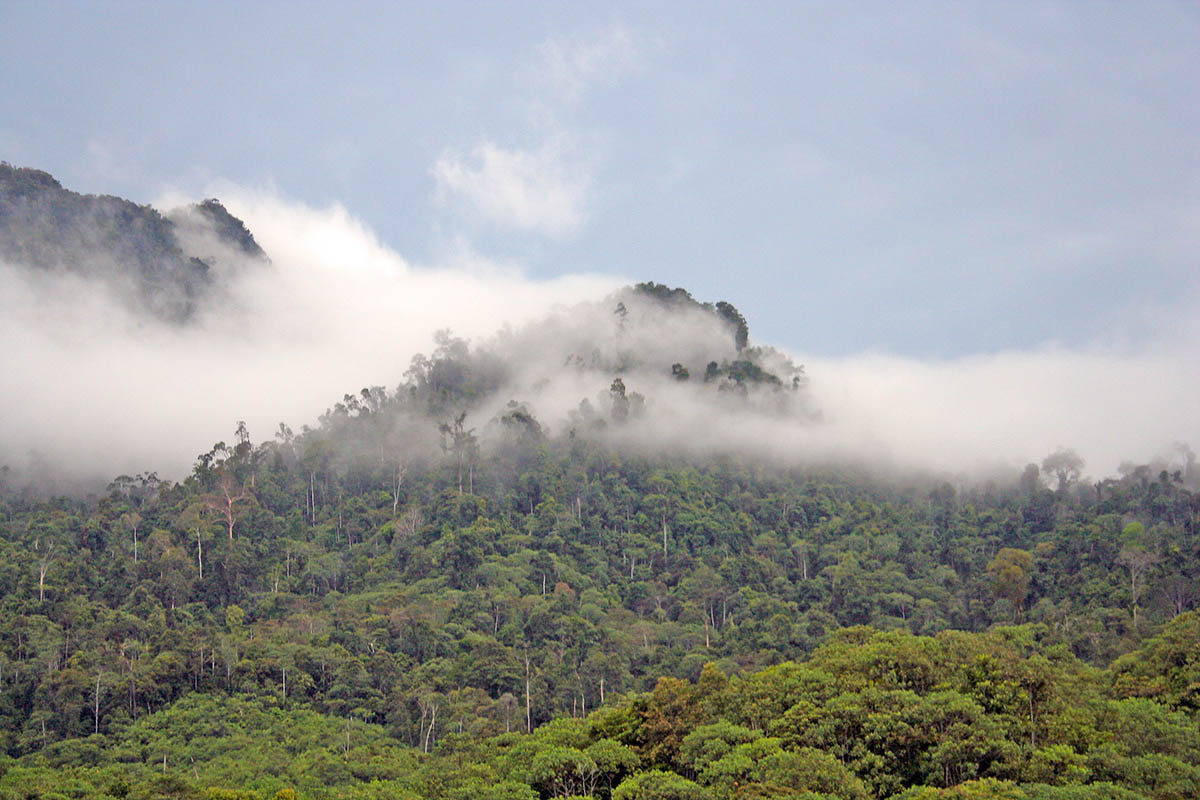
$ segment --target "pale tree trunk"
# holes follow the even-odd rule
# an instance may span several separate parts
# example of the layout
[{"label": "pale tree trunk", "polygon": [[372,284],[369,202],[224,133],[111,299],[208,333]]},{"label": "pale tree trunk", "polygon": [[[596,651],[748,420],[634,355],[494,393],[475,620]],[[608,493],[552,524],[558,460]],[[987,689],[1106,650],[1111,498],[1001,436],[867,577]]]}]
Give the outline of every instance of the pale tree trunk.
[{"label": "pale tree trunk", "polygon": [[93,710],[94,714],[94,733],[98,733],[100,698],[100,693],[101,673],[97,671],[94,696],[94,706]]},{"label": "pale tree trunk", "polygon": [[524,657],[526,678],[525,683],[527,733],[531,733],[532,728],[531,721],[531,707],[530,684],[530,661],[527,650]]},{"label": "pale tree trunk", "polygon": [[436,718],[438,706],[435,702],[432,706],[429,726],[425,737],[423,751],[426,753],[430,752],[430,744],[436,722]]},{"label": "pale tree trunk", "polygon": [[309,503],[310,517],[310,524],[315,527],[315,471],[310,471]]},{"label": "pale tree trunk", "polygon": [[49,560],[43,560],[39,562],[39,603],[44,603],[45,579],[49,568],[53,562]]},{"label": "pale tree trunk", "polygon": [[398,461],[393,474],[392,488],[393,504],[393,518],[398,512],[398,505],[402,483],[407,471],[407,467],[403,463]]}]

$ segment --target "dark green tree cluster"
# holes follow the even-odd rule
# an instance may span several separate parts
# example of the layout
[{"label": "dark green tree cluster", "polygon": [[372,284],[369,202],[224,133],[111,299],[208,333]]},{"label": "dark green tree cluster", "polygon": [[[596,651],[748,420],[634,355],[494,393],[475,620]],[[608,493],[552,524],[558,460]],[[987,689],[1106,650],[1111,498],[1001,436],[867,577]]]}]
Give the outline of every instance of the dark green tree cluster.
[{"label": "dark green tree cluster", "polygon": [[[1194,693],[1200,667],[1195,645],[1200,637],[1200,615],[1189,611],[1109,670],[1083,664],[1062,644],[1048,644],[1046,626],[999,627],[982,634],[947,631],[931,637],[859,627],[837,630],[807,658],[732,677],[708,662],[694,681],[663,677],[647,692],[621,694],[587,714],[563,715],[526,733],[453,731],[431,746],[431,733],[417,746],[397,740],[381,725],[319,713],[281,698],[192,694],[117,731],[56,742],[20,759],[0,763],[0,797],[164,797],[253,800],[295,798],[477,798],[650,800],[800,797],[816,800],[957,798],[1183,800],[1200,794],[1200,730]],[[432,696],[423,699],[431,728],[438,712],[454,715],[454,700]]]}]

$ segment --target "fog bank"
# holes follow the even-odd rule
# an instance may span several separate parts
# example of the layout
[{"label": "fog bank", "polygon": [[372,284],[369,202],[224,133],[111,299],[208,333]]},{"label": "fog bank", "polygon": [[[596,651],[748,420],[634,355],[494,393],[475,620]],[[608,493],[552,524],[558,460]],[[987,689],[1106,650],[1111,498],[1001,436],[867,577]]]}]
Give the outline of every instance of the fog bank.
[{"label": "fog bank", "polygon": [[341,207],[317,209],[283,201],[272,194],[225,187],[220,199],[249,227],[272,261],[236,274],[190,324],[171,327],[132,310],[102,284],[73,275],[36,273],[11,265],[0,265],[0,335],[8,344],[0,353],[0,404],[6,421],[0,430],[0,462],[23,474],[30,466],[55,478],[50,488],[70,489],[82,482],[101,486],[114,475],[152,470],[176,480],[188,475],[196,455],[231,437],[236,421],[245,420],[256,439],[269,438],[281,420],[300,429],[343,395],[366,386],[398,383],[413,354],[430,349],[436,329],[449,328],[466,337],[481,337],[540,316],[556,306],[603,295],[615,287],[613,279],[582,275],[540,282],[466,252],[442,264],[418,267],[383,245]]},{"label": "fog bank", "polygon": [[[220,198],[249,228],[272,262],[249,269],[222,268],[222,291],[187,325],[172,326],[140,315],[112,297],[107,287],[78,276],[35,274],[12,265],[0,265],[0,334],[9,345],[0,352],[0,404],[6,421],[0,433],[0,464],[57,478],[50,490],[101,486],[117,474],[150,471],[177,480],[189,473],[195,456],[231,436],[236,421],[245,420],[255,441],[269,438],[282,421],[298,430],[347,393],[401,382],[414,354],[433,352],[435,331],[448,328],[504,364],[504,384],[468,421],[481,429],[512,400],[524,402],[551,432],[578,424],[581,399],[603,418],[613,377],[645,399],[638,417],[608,431],[631,446],[696,453],[740,453],[790,465],[852,460],[882,467],[974,474],[1036,462],[1062,446],[1077,450],[1093,477],[1113,475],[1123,460],[1148,461],[1179,442],[1200,443],[1200,337],[1195,324],[1166,319],[1148,343],[1072,350],[1054,346],[944,361],[871,354],[836,359],[792,353],[805,367],[807,387],[797,392],[723,392],[702,380],[707,360],[739,359],[727,326],[711,314],[631,304],[627,317],[615,318],[611,298],[618,285],[613,279],[579,274],[541,283],[466,250],[442,264],[414,265],[383,244],[341,207],[318,209],[288,202],[270,193],[223,186]],[[790,384],[788,354],[765,352],[758,357]],[[688,382],[671,376],[673,362],[691,371]],[[160,206],[167,210],[183,200],[169,197]]]}]

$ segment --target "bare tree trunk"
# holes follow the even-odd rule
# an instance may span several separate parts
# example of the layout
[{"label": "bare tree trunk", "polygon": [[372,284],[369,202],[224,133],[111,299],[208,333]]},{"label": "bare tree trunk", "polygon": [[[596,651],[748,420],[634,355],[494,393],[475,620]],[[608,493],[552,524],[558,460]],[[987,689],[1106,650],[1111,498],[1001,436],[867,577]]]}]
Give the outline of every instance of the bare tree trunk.
[{"label": "bare tree trunk", "polygon": [[315,527],[315,471],[310,471],[309,503],[310,511],[310,524]]},{"label": "bare tree trunk", "polygon": [[129,680],[130,688],[129,696],[130,700],[131,715],[136,720],[137,716],[136,711],[136,686],[133,665],[133,659],[129,658],[130,676]]},{"label": "bare tree trunk", "polygon": [[407,467],[401,461],[397,461],[393,476],[392,490],[393,500],[393,518],[398,512],[398,505],[402,483],[407,471]]},{"label": "bare tree trunk", "polygon": [[433,704],[431,712],[430,723],[425,738],[423,751],[427,754],[430,750],[430,744],[436,722],[436,716],[438,708],[437,704]]},{"label": "bare tree trunk", "polygon": [[530,685],[530,662],[527,649],[524,656],[526,678],[525,682],[526,706],[526,711],[527,733],[531,733],[532,728],[531,721],[531,708]]},{"label": "bare tree trunk", "polygon": [[99,697],[101,677],[101,672],[97,672],[94,696],[94,733],[98,733],[99,707],[100,698]]}]

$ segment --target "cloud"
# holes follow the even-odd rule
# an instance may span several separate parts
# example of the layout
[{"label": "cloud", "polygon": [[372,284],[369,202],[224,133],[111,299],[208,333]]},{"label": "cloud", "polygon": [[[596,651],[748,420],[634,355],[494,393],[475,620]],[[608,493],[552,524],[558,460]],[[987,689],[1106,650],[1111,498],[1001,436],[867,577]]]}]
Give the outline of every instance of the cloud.
[{"label": "cloud", "polygon": [[443,203],[461,202],[490,223],[500,227],[545,234],[558,237],[575,232],[584,223],[591,181],[590,172],[581,159],[573,157],[562,136],[556,136],[535,150],[503,148],[489,141],[476,146],[468,158],[453,152],[445,153],[433,167],[439,201]]},{"label": "cloud", "polygon": [[1015,467],[1040,460],[1060,447],[1072,447],[1086,459],[1089,473],[1098,477],[1113,476],[1123,461],[1145,462],[1170,451],[1175,442],[1200,443],[1200,377],[1194,368],[1200,357],[1200,340],[1193,340],[1123,352],[1103,349],[1049,347],[945,360],[926,360],[869,354],[833,359],[809,359],[808,366],[817,405],[824,410],[829,434],[841,449],[881,463],[969,472],[1000,465]]},{"label": "cloud", "polygon": [[624,27],[614,26],[593,37],[550,37],[538,46],[531,71],[536,83],[547,88],[555,100],[568,104],[576,102],[592,87],[598,85],[613,85],[639,68],[643,62],[643,54],[647,44]]},{"label": "cloud", "polygon": [[134,315],[97,283],[73,275],[33,275],[28,269],[0,264],[0,336],[8,345],[0,351],[0,405],[6,422],[0,431],[0,463],[20,469],[31,464],[47,464],[63,480],[100,485],[118,474],[153,470],[177,480],[189,473],[194,457],[230,435],[237,420],[246,420],[256,440],[269,438],[281,420],[297,428],[310,423],[343,394],[376,385],[396,386],[415,353],[430,351],[435,330],[447,328],[466,338],[490,335],[506,324],[522,324],[557,307],[609,292],[617,283],[615,278],[578,275],[537,282],[510,268],[496,267],[472,252],[433,266],[416,266],[380,243],[370,230],[341,207],[314,208],[285,200],[274,194],[226,185],[209,189],[246,223],[273,262],[243,269],[191,327],[175,328]]},{"label": "cloud", "polygon": [[595,155],[585,155],[577,140],[589,139],[588,153],[595,153],[595,136],[580,133],[563,120],[592,88],[615,85],[641,67],[649,43],[622,26],[613,26],[591,36],[553,37],[544,40],[518,70],[513,95],[524,98],[521,138],[541,143],[536,146],[507,148],[486,137],[468,152],[451,150],[442,154],[432,167],[437,201],[444,206],[464,209],[496,228],[561,237],[575,233],[586,223],[592,190]]},{"label": "cloud", "polygon": [[[584,396],[603,413],[609,380],[619,372],[629,390],[645,395],[646,411],[640,423],[609,432],[631,447],[701,456],[719,453],[786,466],[857,463],[883,474],[933,473],[974,477],[1017,475],[1022,467],[1067,446],[1087,461],[1087,473],[1097,479],[1116,475],[1122,462],[1144,463],[1172,454],[1176,443],[1200,444],[1200,335],[1168,324],[1174,334],[1136,348],[1105,346],[1074,348],[1051,346],[944,360],[927,360],[867,353],[838,358],[791,358],[807,367],[808,395],[795,398],[768,389],[746,399],[702,383],[705,361],[736,358],[729,333],[703,315],[674,314],[661,319],[631,303],[627,329],[614,337],[611,308],[599,302],[539,321],[501,341],[495,351],[509,367],[510,383],[497,399],[501,403],[512,397],[526,401],[542,421],[557,429]],[[681,362],[693,376],[685,384],[671,378],[670,364]],[[787,381],[787,361],[779,357],[763,362]],[[580,369],[563,370],[564,354],[582,353]],[[472,417],[478,425],[500,410],[499,405]]]},{"label": "cloud", "polygon": [[[1123,460],[1148,461],[1181,441],[1200,445],[1200,324],[1197,315],[1159,315],[1136,320],[1156,335],[1080,348],[1053,346],[944,360],[862,354],[840,358],[804,358],[812,396],[808,404],[779,404],[768,393],[748,404],[702,384],[706,361],[736,358],[730,332],[709,313],[663,315],[630,302],[624,328],[606,297],[620,285],[615,278],[574,275],[539,283],[509,264],[496,264],[463,243],[436,266],[415,265],[381,243],[368,228],[342,207],[315,208],[287,201],[276,194],[227,185],[209,189],[246,222],[273,262],[232,271],[229,284],[190,327],[173,327],[135,316],[99,285],[79,276],[32,274],[11,265],[0,265],[0,352],[1,465],[47,464],[68,478],[100,485],[118,474],[153,470],[177,480],[189,472],[194,457],[230,435],[237,420],[246,420],[256,441],[270,437],[280,421],[299,429],[345,394],[376,385],[396,387],[415,353],[429,353],[440,328],[479,343],[505,365],[505,384],[488,407],[473,411],[471,423],[482,430],[510,399],[526,402],[546,427],[559,432],[584,397],[603,415],[614,375],[647,399],[642,421],[609,429],[631,446],[701,455],[722,452],[791,466],[852,460],[885,469],[921,469],[980,475],[997,468],[1018,469],[1064,446],[1078,450],[1095,478],[1112,475]],[[675,361],[691,370],[688,384],[670,377]]]}]

